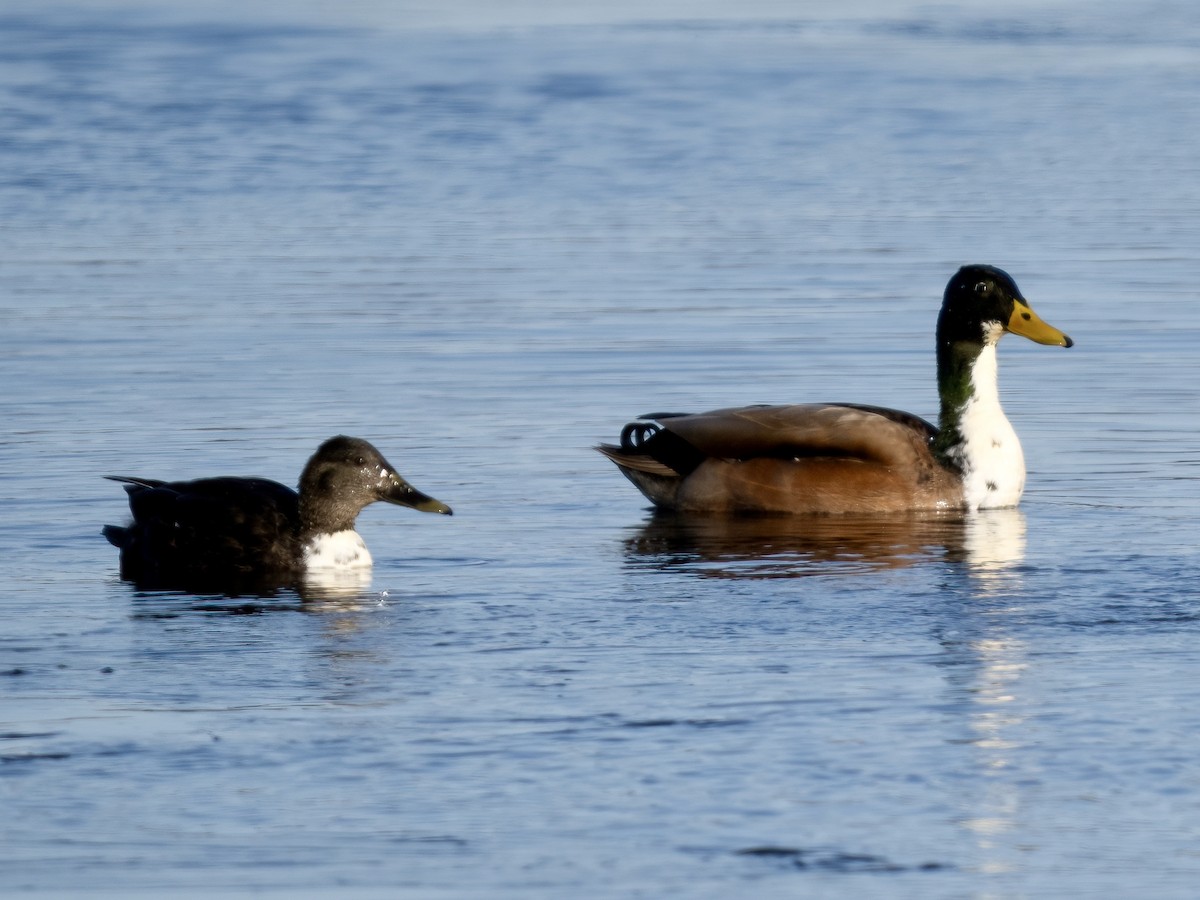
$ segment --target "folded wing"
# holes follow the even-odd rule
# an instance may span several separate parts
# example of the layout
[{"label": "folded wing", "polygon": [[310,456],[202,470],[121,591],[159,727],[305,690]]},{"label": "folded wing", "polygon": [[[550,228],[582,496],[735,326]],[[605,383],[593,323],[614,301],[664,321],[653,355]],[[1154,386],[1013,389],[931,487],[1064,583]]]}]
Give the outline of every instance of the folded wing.
[{"label": "folded wing", "polygon": [[[928,444],[937,430],[921,418],[903,412],[877,407],[843,404],[800,404],[783,406],[755,406],[725,409],[692,415],[647,416],[660,424],[663,431],[682,439],[702,458],[741,460],[756,458],[799,459],[811,457],[855,458],[888,466],[910,466],[928,455]],[[674,443],[660,432],[647,437],[639,448],[622,446],[623,450],[639,449],[680,474],[687,474],[700,459],[680,460],[670,453],[656,454],[654,444],[661,439],[663,445]]]}]

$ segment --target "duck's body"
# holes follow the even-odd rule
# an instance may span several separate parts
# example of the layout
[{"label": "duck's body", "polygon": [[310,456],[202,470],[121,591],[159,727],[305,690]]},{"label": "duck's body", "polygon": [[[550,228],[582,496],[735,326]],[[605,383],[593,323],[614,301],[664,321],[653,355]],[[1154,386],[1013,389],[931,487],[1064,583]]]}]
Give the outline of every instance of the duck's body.
[{"label": "duck's body", "polygon": [[121,550],[121,577],[148,587],[179,587],[257,582],[286,584],[318,569],[364,569],[373,565],[371,556],[354,528],[357,515],[367,505],[377,500],[450,515],[450,508],[415,489],[400,477],[372,445],[361,439],[338,436],[323,443],[306,465],[297,491],[273,481],[259,478],[221,477],[172,482],[117,476],[109,477],[125,484],[134,521],[126,527],[105,526],[104,535]]},{"label": "duck's body", "polygon": [[815,404],[732,408],[694,415],[660,414],[646,416],[624,428],[620,444],[598,447],[658,507],[683,511],[830,514],[889,513],[918,510],[976,509],[1017,505],[1024,488],[1025,468],[1020,442],[1000,407],[996,373],[996,343],[1007,330],[1041,343],[1071,347],[1071,339],[1037,318],[1008,274],[987,265],[961,268],[947,287],[937,329],[938,382],[941,405],[938,428],[907,412],[851,404]]},{"label": "duck's body", "polygon": [[788,513],[866,513],[961,507],[962,486],[952,473],[936,463],[928,449],[936,429],[921,419],[886,409],[840,404],[806,404],[723,409],[696,415],[655,415],[642,443],[630,439],[640,428],[626,429],[622,446],[600,448],[657,507],[685,511]]}]

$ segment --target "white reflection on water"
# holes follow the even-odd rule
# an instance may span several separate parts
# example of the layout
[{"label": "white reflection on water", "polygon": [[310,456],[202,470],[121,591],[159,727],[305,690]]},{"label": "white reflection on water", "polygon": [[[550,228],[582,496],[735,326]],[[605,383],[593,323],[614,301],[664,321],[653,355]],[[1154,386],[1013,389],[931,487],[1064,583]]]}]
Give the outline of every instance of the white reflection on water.
[{"label": "white reflection on water", "polygon": [[1017,507],[984,511],[966,518],[964,544],[965,555],[976,589],[988,593],[1015,587],[1019,576],[1018,568],[1025,558],[1026,544],[1026,518]]},{"label": "white reflection on water", "polygon": [[966,736],[963,742],[969,749],[965,764],[975,790],[959,825],[968,833],[979,854],[976,865],[985,874],[997,875],[1015,871],[1006,837],[1018,827],[1022,796],[1017,777],[1029,764],[1021,758],[1024,744],[1019,736],[1027,717],[1020,702],[1022,677],[1028,669],[1026,644],[1013,635],[1012,619],[1025,611],[1020,600],[1026,589],[1022,567],[1026,552],[1026,518],[1019,509],[993,510],[969,517],[965,525],[964,546],[970,584],[968,599],[975,614],[964,625],[969,633],[955,651],[957,673],[949,679],[964,713]]},{"label": "white reflection on water", "polygon": [[362,596],[371,589],[372,571],[370,567],[354,569],[340,569],[328,568],[307,570],[304,575],[302,593],[306,599],[325,600],[347,599]]},{"label": "white reflection on water", "polygon": [[968,713],[968,726],[973,736],[969,743],[973,750],[979,788],[974,810],[960,822],[962,827],[972,835],[980,852],[979,868],[986,873],[1002,873],[1012,869],[1001,837],[1016,829],[1021,806],[1021,789],[1013,782],[1011,772],[1020,769],[1019,758],[1023,744],[1014,736],[1026,720],[1017,703],[1021,677],[1028,667],[1025,657],[1026,647],[1019,641],[1003,635],[971,641],[970,650],[976,658],[978,667],[972,688],[967,693],[971,706]]}]

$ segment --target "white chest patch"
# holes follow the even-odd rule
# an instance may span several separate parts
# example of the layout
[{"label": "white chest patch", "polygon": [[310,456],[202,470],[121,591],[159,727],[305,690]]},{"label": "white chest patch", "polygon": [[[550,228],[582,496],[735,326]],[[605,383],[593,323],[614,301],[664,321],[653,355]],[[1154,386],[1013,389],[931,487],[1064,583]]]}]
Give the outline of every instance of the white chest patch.
[{"label": "white chest patch", "polygon": [[976,362],[971,377],[976,392],[964,407],[960,425],[964,442],[950,452],[963,471],[964,499],[971,509],[1012,507],[1018,503],[1025,485],[1026,472],[1022,448],[1015,432],[1000,406],[997,388],[995,344],[986,345]]},{"label": "white chest patch", "polygon": [[304,549],[304,560],[306,569],[348,569],[367,568],[372,566],[373,560],[362,538],[352,529],[329,534],[321,534],[312,539]]},{"label": "white chest patch", "polygon": [[963,471],[965,500],[972,509],[998,508],[1016,506],[1023,492],[1026,474],[1022,448],[1012,427],[997,405],[990,410],[973,401],[965,409],[962,423],[965,440],[961,450],[960,463]]}]

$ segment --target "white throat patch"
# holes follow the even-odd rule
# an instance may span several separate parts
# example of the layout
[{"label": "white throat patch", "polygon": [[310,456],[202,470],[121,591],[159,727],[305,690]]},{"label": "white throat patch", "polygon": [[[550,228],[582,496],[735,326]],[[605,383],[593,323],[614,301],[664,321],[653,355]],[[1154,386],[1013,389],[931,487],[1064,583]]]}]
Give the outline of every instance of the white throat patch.
[{"label": "white throat patch", "polygon": [[1017,504],[1023,492],[1026,474],[1023,452],[1016,434],[1000,406],[997,384],[996,344],[994,340],[986,342],[972,369],[973,394],[963,408],[960,426],[963,442],[949,452],[963,472],[964,498],[970,509],[1010,507]]},{"label": "white throat patch", "polygon": [[311,539],[304,549],[304,561],[306,569],[352,569],[372,567],[373,560],[362,538],[353,529],[332,533],[320,534]]}]

